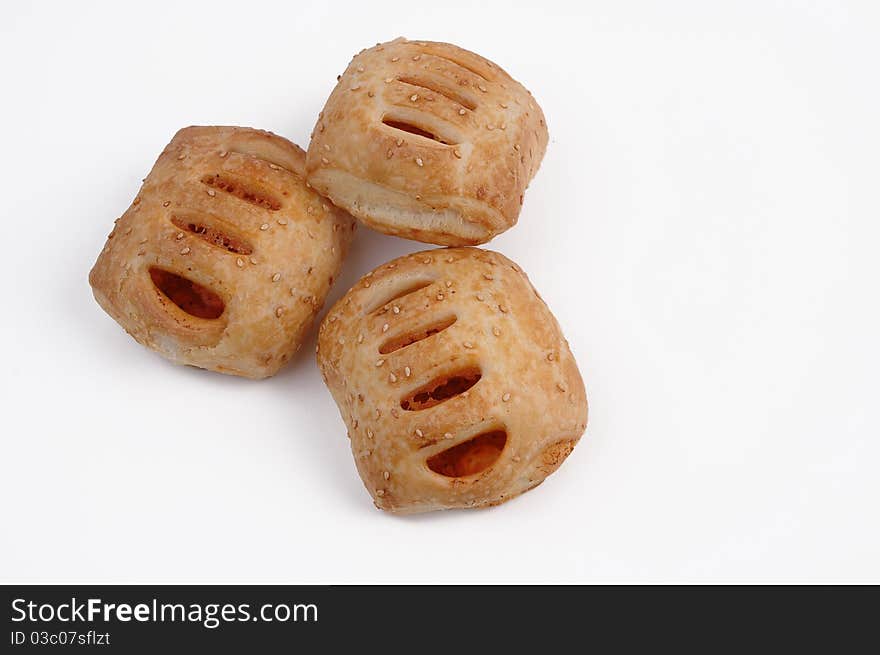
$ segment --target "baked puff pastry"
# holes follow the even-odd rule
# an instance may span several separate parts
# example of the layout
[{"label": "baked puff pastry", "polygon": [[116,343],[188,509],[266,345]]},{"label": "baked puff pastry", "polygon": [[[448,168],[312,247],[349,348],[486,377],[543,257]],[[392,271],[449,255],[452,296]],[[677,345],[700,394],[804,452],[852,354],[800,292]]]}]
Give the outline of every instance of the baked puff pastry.
[{"label": "baked puff pastry", "polygon": [[450,248],[417,253],[388,262],[367,275],[332,308],[320,327],[317,359],[321,371],[346,423],[358,471],[378,508],[400,513],[496,505],[538,485],[564,461],[586,428],[587,413],[585,389],[575,361],[553,315],[522,272],[513,262],[498,253],[472,248]]},{"label": "baked puff pastry", "polygon": [[137,341],[178,363],[251,378],[270,377],[294,354],[324,300],[346,252],[355,220],[309,189],[304,181],[305,153],[294,144],[269,132],[237,127],[190,127],[180,130],[159,157],[129,209],[118,220],[88,278],[98,303]]},{"label": "baked puff pastry", "polygon": [[493,62],[451,44],[398,39],[363,51],[353,58],[327,102],[313,132],[306,163],[309,184],[372,228],[389,234],[442,245],[472,245],[484,243],[516,223],[526,188],[540,165],[549,137],[542,111],[529,92]]}]

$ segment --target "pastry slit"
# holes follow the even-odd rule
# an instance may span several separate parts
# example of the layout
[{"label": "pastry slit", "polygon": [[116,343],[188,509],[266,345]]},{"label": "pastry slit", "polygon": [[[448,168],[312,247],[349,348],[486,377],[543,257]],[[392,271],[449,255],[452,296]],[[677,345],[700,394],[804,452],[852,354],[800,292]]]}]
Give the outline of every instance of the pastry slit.
[{"label": "pastry slit", "polygon": [[382,344],[379,349],[379,354],[388,354],[396,351],[428,338],[445,330],[456,322],[457,317],[453,315],[420,327],[400,335],[395,336],[389,339]]},{"label": "pastry slit", "polygon": [[183,311],[198,318],[209,319],[219,318],[225,310],[225,304],[221,298],[210,289],[177,274],[157,267],[150,267],[149,274],[153,283],[158,290],[173,303]]},{"label": "pastry slit", "polygon": [[248,255],[253,254],[253,247],[243,239],[230,234],[226,231],[214,227],[199,219],[188,219],[178,216],[173,216],[170,222],[180,229],[188,231],[214,246],[235,254]]},{"label": "pastry slit", "polygon": [[450,86],[438,83],[437,80],[419,76],[411,76],[406,75],[397,77],[398,81],[436,93],[460,105],[469,110],[476,110],[476,103],[471,99],[467,97]]},{"label": "pastry slit", "polygon": [[429,470],[444,476],[453,478],[471,476],[482,472],[491,466],[500,458],[507,441],[506,431],[502,429],[485,432],[434,455],[425,460]]},{"label": "pastry slit", "polygon": [[402,409],[409,411],[419,411],[433,407],[464,393],[474,386],[481,378],[481,372],[479,368],[474,367],[466,369],[462,369],[437,378],[403,398],[400,403]]},{"label": "pastry slit", "polygon": [[399,300],[407,296],[423,289],[433,284],[433,280],[420,279],[422,280],[413,281],[406,283],[401,287],[393,291],[391,296],[383,299],[379,302],[375,302],[371,304],[364,314],[369,314],[381,310],[387,311],[390,307],[390,303],[394,301]]},{"label": "pastry slit", "polygon": [[221,174],[205,175],[201,180],[203,184],[217,189],[257,206],[274,211],[280,210],[282,206],[280,201],[267,191],[252,184]]}]

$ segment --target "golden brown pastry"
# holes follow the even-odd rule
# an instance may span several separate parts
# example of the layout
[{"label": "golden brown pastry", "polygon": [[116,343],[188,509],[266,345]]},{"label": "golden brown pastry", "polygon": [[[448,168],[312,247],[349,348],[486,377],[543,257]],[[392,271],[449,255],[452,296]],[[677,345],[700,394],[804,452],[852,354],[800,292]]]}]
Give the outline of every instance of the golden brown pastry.
[{"label": "golden brown pastry", "polygon": [[549,138],[543,113],[529,92],[496,65],[472,52],[444,43],[400,39],[368,49],[355,56],[336,86],[319,117],[309,147],[306,169],[311,185],[372,228],[390,234],[441,245],[473,245],[485,242],[516,224],[526,187],[540,165]]},{"label": "golden brown pastry", "polygon": [[355,223],[353,219],[308,188],[303,180],[305,152],[290,142],[269,132],[237,127],[190,127],[180,130],[160,156],[129,209],[118,220],[88,278],[98,303],[136,340],[175,362],[251,378],[272,376],[294,354],[324,300],[345,255]]},{"label": "golden brown pastry", "polygon": [[317,363],[346,423],[358,471],[378,507],[400,513],[495,505],[537,486],[564,461],[586,428],[587,402],[581,374],[555,319],[524,273],[512,262],[498,253],[472,248],[453,248],[427,251],[399,258],[367,274],[330,311],[319,329]]}]

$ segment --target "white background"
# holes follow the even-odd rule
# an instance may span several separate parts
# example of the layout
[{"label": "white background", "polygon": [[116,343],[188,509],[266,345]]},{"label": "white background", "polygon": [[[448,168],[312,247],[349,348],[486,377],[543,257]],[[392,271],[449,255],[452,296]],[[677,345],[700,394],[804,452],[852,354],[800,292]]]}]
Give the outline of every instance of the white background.
[{"label": "white background", "polygon": [[[0,442],[0,580],[8,582],[675,582],[880,581],[880,309],[880,192],[880,14],[874,2],[544,2],[519,5],[509,1],[492,3],[281,2],[5,3],[0,11],[2,272],[2,422]],[[398,518],[375,510],[355,471],[342,421],[313,361],[314,331],[293,363],[272,380],[253,382],[171,365],[134,343],[93,301],[86,276],[114,221],[127,207],[158,154],[178,128],[195,123],[268,128],[303,145],[337,75],[357,50],[400,35],[453,42],[496,60],[535,94],[548,119],[552,139],[517,226],[488,245],[520,263],[555,313],[579,362],[592,407],[587,434],[561,469],[536,490],[499,508]],[[360,275],[394,256],[426,247],[361,229],[330,300],[338,298]]]}]

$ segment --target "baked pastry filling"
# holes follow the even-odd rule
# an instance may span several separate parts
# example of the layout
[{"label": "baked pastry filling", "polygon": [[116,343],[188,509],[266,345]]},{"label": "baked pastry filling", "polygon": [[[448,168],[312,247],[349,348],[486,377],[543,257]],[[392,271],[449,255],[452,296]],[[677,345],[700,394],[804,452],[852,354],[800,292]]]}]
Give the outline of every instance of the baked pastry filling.
[{"label": "baked pastry filling", "polygon": [[208,288],[179,275],[157,267],[150,267],[149,273],[153,283],[160,292],[183,311],[198,318],[209,319],[219,318],[225,310],[225,304],[219,296]]},{"label": "baked pastry filling", "polygon": [[471,388],[480,380],[482,375],[480,369],[472,367],[438,377],[410,394],[400,401],[401,408],[407,411],[419,411],[433,407],[465,392]]},{"label": "baked pastry filling", "polygon": [[507,435],[505,430],[493,430],[481,434],[434,455],[427,459],[426,464],[431,471],[447,477],[464,477],[474,475],[487,469],[500,457],[507,442]]}]

